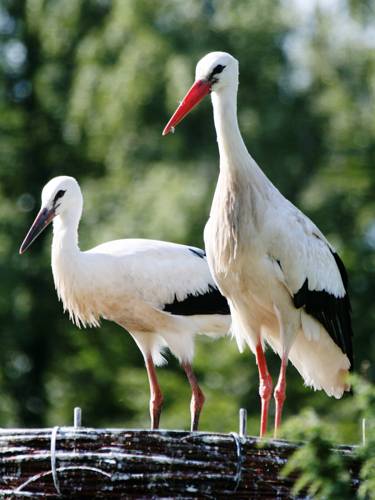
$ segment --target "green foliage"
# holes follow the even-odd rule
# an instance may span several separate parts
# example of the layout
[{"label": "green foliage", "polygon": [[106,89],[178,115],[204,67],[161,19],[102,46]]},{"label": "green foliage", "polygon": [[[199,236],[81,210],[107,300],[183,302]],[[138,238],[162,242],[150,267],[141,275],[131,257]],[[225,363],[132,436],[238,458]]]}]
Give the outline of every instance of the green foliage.
[{"label": "green foliage", "polygon": [[[360,478],[361,482],[358,493],[358,498],[361,500],[366,500],[368,499],[373,500],[375,497],[375,434],[373,426],[372,433],[368,436],[367,441],[365,446],[359,449],[358,454],[362,464],[360,474]],[[372,421],[372,426],[374,425],[374,421]]]},{"label": "green foliage", "polygon": [[[305,489],[315,499],[338,498],[349,500],[353,498],[352,484],[349,469],[349,457],[337,452],[335,448],[335,439],[337,435],[333,423],[329,426],[319,421],[319,419],[303,412],[301,415],[288,420],[287,425],[289,431],[294,428],[299,439],[305,439],[306,443],[293,454],[283,470],[283,475],[289,475],[293,473],[298,473],[298,478],[293,489],[295,495]],[[352,405],[356,412],[357,422],[362,418],[366,418],[367,423],[366,442],[361,446],[357,446],[352,452],[352,458],[358,459],[360,484],[356,497],[362,500],[375,499],[375,407],[374,403],[375,391],[375,386],[367,381],[358,377],[353,377],[353,389],[354,393]]]},{"label": "green foliage", "polygon": [[297,494],[306,489],[309,495],[316,499],[339,498],[346,500],[352,499],[352,493],[350,489],[350,477],[349,473],[346,469],[344,460],[342,456],[336,452],[332,452],[332,445],[330,441],[322,437],[319,427],[316,427],[313,431],[307,444],[294,453],[284,468],[284,474],[287,475],[295,471],[299,471],[299,477],[293,487],[293,494]]},{"label": "green foliage", "polygon": [[361,482],[358,493],[358,497],[362,500],[375,499],[375,385],[356,378],[354,387],[356,391],[356,401],[365,421],[365,441],[364,446],[358,448],[357,454],[362,464],[360,474]]},{"label": "green foliage", "polygon": [[[41,188],[49,178],[61,174],[76,175],[84,190],[85,208],[80,233],[81,248],[123,237],[144,237],[165,239],[202,246],[202,231],[208,215],[218,169],[218,156],[209,99],[183,123],[174,137],[161,138],[161,131],[177,102],[192,82],[196,60],[210,50],[228,50],[240,60],[239,121],[248,148],[278,188],[312,217],[340,251],[349,270],[354,318],[356,367],[374,381],[375,267],[375,178],[372,171],[375,160],[375,54],[368,34],[374,29],[374,18],[365,14],[374,2],[341,2],[348,7],[337,11],[322,7],[297,13],[292,2],[233,0],[226,1],[144,0],[3,0],[0,9],[0,312],[2,348],[0,352],[0,426],[69,424],[73,405],[82,405],[85,425],[148,425],[148,387],[142,359],[131,338],[114,325],[104,322],[100,329],[83,332],[76,329],[63,314],[54,291],[50,268],[50,236],[44,235],[22,259],[16,251],[37,210]],[[259,425],[258,376],[252,353],[239,354],[235,343],[227,338],[214,343],[207,339],[198,339],[195,368],[208,398],[202,418],[202,429],[234,431],[240,405],[248,408],[251,434],[257,434]],[[288,367],[288,395],[284,417],[295,415],[304,407],[305,422],[322,421],[337,441],[358,442],[358,414],[349,396],[338,402],[304,387],[294,367]],[[189,387],[174,360],[158,371],[167,398],[161,425],[188,428]],[[301,434],[294,419],[283,428],[286,436],[297,439]],[[274,380],[281,363],[271,352],[267,354]]]}]

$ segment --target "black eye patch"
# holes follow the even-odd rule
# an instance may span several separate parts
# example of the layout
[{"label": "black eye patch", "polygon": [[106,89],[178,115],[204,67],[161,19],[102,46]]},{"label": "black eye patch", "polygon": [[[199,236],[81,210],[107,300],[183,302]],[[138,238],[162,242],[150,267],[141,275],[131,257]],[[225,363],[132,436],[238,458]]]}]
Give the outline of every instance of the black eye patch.
[{"label": "black eye patch", "polygon": [[213,70],[211,74],[212,75],[218,74],[220,73],[224,70],[225,66],[219,64],[219,65],[216,66]]},{"label": "black eye patch", "polygon": [[[209,81],[213,81],[214,80],[214,76],[221,73],[224,70],[225,66],[219,64],[212,70],[209,76]],[[217,81],[216,78],[215,81]]]},{"label": "black eye patch", "polygon": [[67,190],[59,190],[56,194],[54,198],[53,203],[56,204],[57,200],[63,197],[66,191]]}]

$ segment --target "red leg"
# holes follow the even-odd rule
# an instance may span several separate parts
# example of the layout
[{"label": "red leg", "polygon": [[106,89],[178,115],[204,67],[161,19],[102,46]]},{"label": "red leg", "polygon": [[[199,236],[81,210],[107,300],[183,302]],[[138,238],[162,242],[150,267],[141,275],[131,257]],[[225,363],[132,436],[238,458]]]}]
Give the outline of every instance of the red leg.
[{"label": "red leg", "polygon": [[268,371],[266,361],[261,342],[260,341],[256,348],[256,358],[258,367],[259,375],[259,393],[261,400],[261,418],[260,433],[260,437],[263,437],[266,432],[267,428],[267,424],[268,414],[269,405],[272,393],[272,379]]},{"label": "red leg", "polygon": [[205,399],[204,395],[198,384],[197,380],[194,374],[190,363],[182,363],[182,366],[186,374],[192,390],[192,395],[190,408],[191,414],[191,431],[198,431],[199,418]]},{"label": "red leg", "polygon": [[274,436],[276,439],[277,431],[281,424],[282,414],[283,405],[286,397],[285,393],[286,391],[286,370],[288,359],[286,355],[283,355],[281,365],[279,377],[277,384],[275,388],[274,395],[276,406],[275,419],[275,423]]},{"label": "red leg", "polygon": [[149,354],[145,360],[148,377],[149,381],[150,389],[150,405],[151,427],[152,430],[159,428],[159,423],[161,411],[164,399],[159,385],[154,365],[151,354],[150,356]]}]

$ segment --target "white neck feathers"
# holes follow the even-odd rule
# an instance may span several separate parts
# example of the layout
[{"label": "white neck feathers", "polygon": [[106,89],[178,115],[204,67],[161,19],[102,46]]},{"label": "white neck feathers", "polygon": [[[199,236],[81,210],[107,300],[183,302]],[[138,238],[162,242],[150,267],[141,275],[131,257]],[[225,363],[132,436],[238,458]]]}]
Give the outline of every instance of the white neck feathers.
[{"label": "white neck feathers", "polygon": [[268,189],[273,186],[254,160],[249,153],[244,142],[239,128],[237,116],[237,84],[223,89],[219,92],[212,92],[212,100],[215,125],[220,156],[220,165],[221,175],[229,176],[233,182],[245,183],[250,182],[253,189],[257,190],[259,194],[267,195]]},{"label": "white neck feathers", "polygon": [[80,218],[80,214],[74,214],[69,213],[57,216],[53,222],[53,236],[52,251],[56,256],[64,252],[74,253],[79,252],[78,241],[78,227]]},{"label": "white neck feathers", "polygon": [[230,270],[230,266],[236,261],[238,252],[242,247],[252,241],[252,236],[262,223],[262,219],[269,199],[269,193],[275,189],[248,152],[241,135],[238,124],[237,115],[237,85],[233,85],[212,93],[212,100],[215,125],[220,156],[220,173],[211,210],[211,219],[214,226],[215,244],[215,267],[217,272],[226,274]]},{"label": "white neck feathers", "polygon": [[99,320],[98,315],[94,309],[93,301],[90,294],[91,290],[90,285],[90,274],[89,270],[85,264],[84,254],[80,251],[78,244],[78,228],[81,212],[77,211],[72,213],[65,213],[56,217],[53,222],[52,263],[52,268],[55,286],[58,296],[63,302],[64,310],[68,310],[71,320],[78,326],[83,325],[87,325],[97,326]]},{"label": "white neck feathers", "polygon": [[236,100],[237,88],[228,88],[218,93],[212,92],[212,100],[214,115],[214,120],[217,136],[218,145],[220,154],[220,168],[230,168],[240,175],[242,169],[246,169],[249,159],[249,155],[241,135],[238,124],[237,115],[237,104]]}]

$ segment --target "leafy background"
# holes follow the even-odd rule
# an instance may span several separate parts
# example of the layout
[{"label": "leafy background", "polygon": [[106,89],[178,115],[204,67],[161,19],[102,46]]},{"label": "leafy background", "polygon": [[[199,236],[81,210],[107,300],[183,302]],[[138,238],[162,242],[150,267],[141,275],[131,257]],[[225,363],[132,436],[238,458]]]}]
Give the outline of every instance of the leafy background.
[{"label": "leafy background", "polygon": [[[209,98],[183,123],[174,136],[161,137],[162,128],[193,80],[195,63],[207,52],[221,49],[232,53],[240,62],[239,121],[248,148],[275,185],[318,224],[340,253],[349,271],[353,313],[356,371],[374,382],[375,266],[375,1],[338,0],[306,2],[299,0],[189,0],[2,0],[0,7],[0,313],[1,335],[0,364],[0,426],[70,425],[74,405],[82,406],[85,426],[148,426],[148,385],[142,358],[129,334],[104,321],[101,329],[80,331],[70,323],[55,295],[50,267],[51,234],[44,234],[22,258],[17,254],[19,246],[38,208],[41,188],[53,175],[74,175],[81,184],[85,199],[84,216],[79,230],[82,250],[106,240],[128,237],[144,237],[169,240],[203,246],[202,234],[218,172],[218,155]],[[239,355],[235,342],[227,338],[215,342],[202,338],[197,340],[195,369],[208,398],[200,425],[203,430],[235,431],[239,406],[248,408],[250,433],[257,434],[259,425],[258,376],[254,358],[249,352]],[[289,367],[285,418],[291,417],[285,431],[298,428],[294,415],[301,413],[304,427],[319,420],[329,426],[331,437],[339,441],[358,442],[362,409],[347,396],[338,402],[305,387],[293,366]],[[160,425],[170,428],[189,428],[189,387],[177,362],[171,358],[168,366],[158,370],[166,401]],[[280,361],[271,351],[267,353],[272,373],[276,379]]]}]

